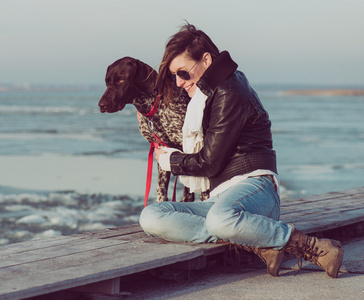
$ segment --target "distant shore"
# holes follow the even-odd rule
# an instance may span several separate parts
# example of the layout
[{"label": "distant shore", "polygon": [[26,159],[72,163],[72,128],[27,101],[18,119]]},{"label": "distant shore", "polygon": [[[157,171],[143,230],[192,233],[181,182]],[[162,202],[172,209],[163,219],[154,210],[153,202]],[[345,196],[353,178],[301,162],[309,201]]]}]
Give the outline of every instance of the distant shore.
[{"label": "distant shore", "polygon": [[22,84],[0,84],[0,92],[39,92],[69,92],[92,91],[103,91],[105,87],[101,84],[61,84],[57,85],[43,84],[31,84],[26,83]]},{"label": "distant shore", "polygon": [[333,96],[357,96],[364,95],[364,89],[295,89],[293,90],[284,91],[283,94],[286,95],[308,95],[312,96],[312,95]]}]

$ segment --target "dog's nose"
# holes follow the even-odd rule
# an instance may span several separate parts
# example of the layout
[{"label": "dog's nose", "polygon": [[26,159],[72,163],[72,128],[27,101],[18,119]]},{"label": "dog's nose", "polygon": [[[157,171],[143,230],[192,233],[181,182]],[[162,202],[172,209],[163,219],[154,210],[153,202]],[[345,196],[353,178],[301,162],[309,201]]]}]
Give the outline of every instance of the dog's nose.
[{"label": "dog's nose", "polygon": [[103,113],[105,112],[107,107],[105,101],[104,103],[103,99],[100,99],[99,103],[98,104],[100,108],[100,112]]}]

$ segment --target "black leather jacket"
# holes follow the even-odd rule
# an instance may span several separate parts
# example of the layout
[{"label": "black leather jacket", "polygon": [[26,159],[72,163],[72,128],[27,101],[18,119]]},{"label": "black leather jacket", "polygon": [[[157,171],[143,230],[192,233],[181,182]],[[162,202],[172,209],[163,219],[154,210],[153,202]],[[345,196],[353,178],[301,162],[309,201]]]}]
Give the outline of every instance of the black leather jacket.
[{"label": "black leather jacket", "polygon": [[237,65],[231,58],[228,52],[224,51],[214,61],[199,80],[197,84],[201,91],[208,96],[204,112],[203,120],[204,146],[199,153],[189,154],[177,152],[172,153],[170,159],[172,174],[177,175],[204,176],[209,178],[212,189],[234,176],[249,173],[258,169],[270,170],[277,173],[275,152],[272,148],[271,124],[268,114],[264,109],[256,93],[250,86],[247,79],[243,73],[237,70]]}]

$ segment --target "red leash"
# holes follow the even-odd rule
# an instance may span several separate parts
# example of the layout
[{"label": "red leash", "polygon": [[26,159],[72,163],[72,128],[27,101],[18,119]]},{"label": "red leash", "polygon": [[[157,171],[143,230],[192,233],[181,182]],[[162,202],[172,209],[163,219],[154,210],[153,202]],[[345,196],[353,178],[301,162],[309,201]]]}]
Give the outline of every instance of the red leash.
[{"label": "red leash", "polygon": [[148,111],[150,112],[144,115],[146,116],[150,119],[152,119],[152,118],[158,109],[159,108],[159,104],[161,97],[160,95],[157,95],[154,103],[153,104],[153,105],[150,111]]},{"label": "red leash", "polygon": [[[154,132],[153,126],[152,119],[158,108],[161,96],[157,95],[154,103],[149,113],[145,114],[145,116],[149,118],[149,122],[148,126],[152,132],[152,136],[159,142],[151,142],[148,158],[147,178],[146,183],[145,198],[144,205],[146,208],[149,195],[151,184],[152,179],[153,159],[154,148],[159,148],[160,144],[168,148],[169,148]],[[174,203],[176,200],[176,193],[177,177],[176,175],[173,193],[172,200]],[[138,121],[139,123],[139,110],[137,113]]]},{"label": "red leash", "polygon": [[[150,146],[150,148],[148,156],[148,161],[147,178],[146,183],[145,198],[144,205],[146,208],[148,199],[151,186],[152,176],[153,162],[153,158],[154,148],[159,148],[160,144],[157,143],[159,142],[152,142]],[[176,202],[176,189],[177,181],[177,177],[176,175],[174,187],[173,191],[172,202]],[[153,137],[157,139],[160,143],[166,147],[169,147],[162,141],[153,133]]]}]

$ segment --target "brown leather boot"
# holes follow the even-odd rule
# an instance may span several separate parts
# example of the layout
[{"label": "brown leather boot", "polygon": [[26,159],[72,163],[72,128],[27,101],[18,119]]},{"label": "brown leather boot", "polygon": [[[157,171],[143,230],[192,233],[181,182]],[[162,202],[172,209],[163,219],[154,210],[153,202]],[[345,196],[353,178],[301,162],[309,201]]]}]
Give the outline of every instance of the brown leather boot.
[{"label": "brown leather boot", "polygon": [[278,276],[281,266],[283,258],[283,251],[281,250],[276,250],[269,248],[258,248],[243,246],[241,246],[243,249],[248,251],[253,252],[267,265],[267,270],[270,275],[274,276]]},{"label": "brown leather boot", "polygon": [[[281,266],[283,259],[283,254],[284,256],[283,250],[276,250],[269,248],[257,248],[240,245],[235,244],[231,244],[234,248],[235,246],[235,251],[237,251],[237,249],[242,249],[246,251],[255,253],[267,266],[267,270],[270,275],[274,276],[278,276]],[[219,239],[218,239],[216,243],[229,243]]]},{"label": "brown leather boot", "polygon": [[304,260],[308,260],[325,270],[327,274],[331,277],[336,278],[338,274],[343,258],[344,252],[341,248],[341,243],[338,241],[327,239],[319,239],[315,237],[309,236],[299,231],[294,228],[290,237],[289,241],[283,249],[288,252],[297,256],[297,258],[303,258]]}]

